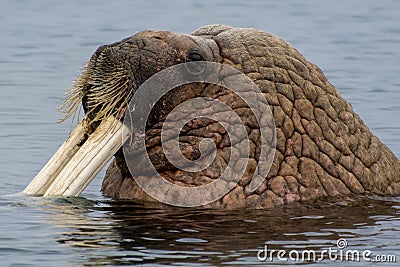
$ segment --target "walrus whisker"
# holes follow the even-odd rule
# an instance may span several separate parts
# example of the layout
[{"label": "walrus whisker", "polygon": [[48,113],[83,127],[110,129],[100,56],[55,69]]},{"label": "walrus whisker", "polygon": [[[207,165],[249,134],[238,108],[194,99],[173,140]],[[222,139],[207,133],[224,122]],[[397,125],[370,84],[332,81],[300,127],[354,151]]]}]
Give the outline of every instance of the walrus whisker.
[{"label": "walrus whisker", "polygon": [[[117,116],[119,111],[118,106],[127,106],[128,103],[133,94],[132,90],[129,89],[129,80],[123,68],[121,67],[114,68],[111,72],[93,65],[90,61],[82,70],[82,72],[71,87],[68,88],[66,97],[64,98],[58,111],[65,114],[64,118],[60,120],[62,122],[72,117],[72,125],[77,117],[79,121],[79,114],[77,115],[83,99],[85,95],[87,96],[86,111],[87,115],[91,118],[91,124],[95,122],[99,121],[112,115]],[[104,56],[100,54],[98,61],[105,61]]]},{"label": "walrus whisker", "polygon": [[[81,74],[74,81],[72,85],[67,89],[65,97],[62,101],[60,106],[57,111],[64,114],[64,117],[58,122],[63,122],[67,120],[72,116],[72,120],[71,125],[72,126],[76,117],[79,122],[79,111],[81,106],[82,100],[86,92],[83,89],[85,83],[86,85],[88,78],[89,72],[87,64],[81,69]],[[75,115],[78,111],[78,116]]]},{"label": "walrus whisker", "polygon": [[72,116],[74,116],[77,111],[81,105],[81,102],[84,95],[81,90],[76,88],[74,86],[70,88],[72,89],[68,89],[68,95],[65,97],[60,106],[57,110],[58,111],[66,115],[59,122],[63,122],[68,119]]},{"label": "walrus whisker", "polygon": [[128,92],[128,93],[124,92],[128,82],[123,83],[125,84],[120,85],[116,85],[107,92],[106,93],[102,92],[97,94],[97,92],[93,92],[90,102],[88,104],[89,110],[95,110],[100,107],[100,109],[97,113],[95,120],[101,119],[102,117],[110,115],[116,115],[117,111],[115,109],[117,105],[125,103],[132,97],[132,93]]}]

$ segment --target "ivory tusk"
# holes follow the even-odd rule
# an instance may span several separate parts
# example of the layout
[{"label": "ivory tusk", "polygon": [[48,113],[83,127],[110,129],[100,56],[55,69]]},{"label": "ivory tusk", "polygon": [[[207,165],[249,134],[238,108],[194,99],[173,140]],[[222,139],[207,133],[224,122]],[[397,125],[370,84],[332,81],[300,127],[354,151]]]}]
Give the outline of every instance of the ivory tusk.
[{"label": "ivory tusk", "polygon": [[121,147],[130,136],[131,133],[129,128],[114,117],[112,116],[106,118],[89,137],[87,141],[83,144],[59,173],[43,195],[45,196],[79,196],[82,192],[104,166]]},{"label": "ivory tusk", "polygon": [[89,123],[88,118],[84,117],[84,119],[79,123],[75,129],[67,139],[60,147],[51,158],[47,163],[36,176],[28,185],[22,192],[29,195],[43,195],[55,179],[70,160],[80,148],[80,144],[84,142],[88,135],[88,127]]}]

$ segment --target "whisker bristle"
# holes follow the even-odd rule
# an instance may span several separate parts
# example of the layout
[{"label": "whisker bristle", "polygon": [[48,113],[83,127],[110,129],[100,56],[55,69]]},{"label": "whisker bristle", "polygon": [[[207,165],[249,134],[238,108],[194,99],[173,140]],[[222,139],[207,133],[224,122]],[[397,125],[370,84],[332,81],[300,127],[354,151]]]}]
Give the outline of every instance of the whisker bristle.
[{"label": "whisker bristle", "polygon": [[64,114],[64,118],[61,119],[61,123],[72,117],[72,125],[77,117],[79,121],[80,109],[83,99],[86,95],[86,103],[85,107],[87,116],[91,117],[91,124],[110,116],[118,116],[120,109],[127,105],[133,94],[132,89],[129,88],[129,80],[127,74],[122,66],[112,66],[107,63],[106,59],[102,59],[103,55],[99,55],[98,62],[103,61],[106,63],[101,65],[90,62],[85,65],[82,69],[82,73],[78,77],[67,90],[66,95],[59,108],[58,111]]}]

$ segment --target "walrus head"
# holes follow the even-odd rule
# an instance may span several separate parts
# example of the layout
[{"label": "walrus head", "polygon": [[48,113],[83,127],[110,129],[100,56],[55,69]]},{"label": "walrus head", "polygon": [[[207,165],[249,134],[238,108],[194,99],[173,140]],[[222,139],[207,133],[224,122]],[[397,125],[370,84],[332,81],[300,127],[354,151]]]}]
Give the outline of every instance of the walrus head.
[{"label": "walrus head", "polygon": [[[260,125],[248,105],[235,93],[220,85],[203,83],[185,84],[166,94],[153,108],[147,122],[145,131],[146,151],[154,167],[161,176],[173,184],[189,187],[201,186],[212,182],[221,176],[229,161],[231,141],[224,127],[213,119],[200,117],[187,122],[179,134],[179,149],[188,160],[197,160],[201,155],[201,141],[205,138],[212,139],[217,149],[214,160],[210,166],[197,172],[185,171],[171,164],[165,155],[161,140],[162,126],[167,116],[178,104],[197,97],[205,97],[223,102],[231,107],[240,117],[247,133],[249,146],[249,158],[240,181],[225,196],[207,205],[211,207],[236,208],[247,207],[264,208],[321,197],[371,193],[381,195],[394,195],[400,193],[400,162],[389,149],[372,134],[349,104],[329,82],[319,68],[305,59],[298,51],[278,37],[256,29],[242,29],[219,25],[204,26],[189,35],[160,31],[143,31],[121,41],[99,47],[71,90],[63,109],[68,115],[72,114],[81,103],[87,115],[94,124],[111,115],[121,118],[121,114],[129,111],[128,104],[140,86],[157,73],[170,67],[187,62],[203,61],[219,63],[233,68],[243,73],[259,87],[272,112],[275,129],[271,134],[276,142],[276,148],[271,167],[257,190],[249,190],[249,184],[259,162],[263,160],[260,151]],[[132,175],[127,165],[126,154],[136,154],[135,148],[120,150],[115,154],[115,159],[108,169],[102,188],[105,194],[114,198],[144,201],[154,201],[154,197],[150,196],[139,187],[134,179],[136,175],[152,179],[141,165],[141,158],[136,158],[137,173]],[[182,196],[187,198],[200,196]],[[153,182],[156,188],[159,183]]]}]

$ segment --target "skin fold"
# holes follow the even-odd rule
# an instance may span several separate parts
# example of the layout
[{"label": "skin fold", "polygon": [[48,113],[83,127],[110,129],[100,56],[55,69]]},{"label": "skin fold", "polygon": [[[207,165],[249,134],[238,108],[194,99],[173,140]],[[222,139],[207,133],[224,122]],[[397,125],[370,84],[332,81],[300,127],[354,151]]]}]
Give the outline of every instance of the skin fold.
[{"label": "skin fold", "polygon": [[[256,29],[243,29],[220,25],[212,25],[203,27],[188,35],[162,31],[143,31],[116,43],[100,47],[91,58],[85,78],[81,82],[84,89],[83,107],[94,118],[100,105],[93,105],[97,101],[90,93],[102,80],[102,76],[111,77],[117,72],[124,82],[125,97],[130,97],[141,84],[157,72],[171,66],[188,61],[211,61],[228,65],[246,74],[261,89],[271,108],[276,126],[276,151],[272,166],[262,185],[252,192],[247,189],[259,158],[260,132],[249,107],[234,93],[222,87],[206,84],[191,84],[182,86],[166,94],[153,109],[146,127],[146,140],[147,152],[155,168],[165,179],[182,186],[197,186],[207,184],[218,178],[223,172],[229,159],[230,141],[224,128],[215,121],[203,118],[195,119],[186,124],[180,134],[180,147],[183,155],[192,161],[199,157],[199,143],[204,138],[211,138],[217,146],[216,158],[209,168],[195,173],[179,170],[168,162],[162,149],[160,136],[163,120],[175,106],[189,99],[200,96],[216,99],[232,107],[241,118],[249,136],[250,157],[245,173],[238,184],[224,197],[205,207],[234,209],[243,208],[268,208],[327,197],[337,197],[354,194],[371,194],[391,196],[400,194],[400,161],[368,128],[317,66],[309,62],[294,48],[276,36]],[[155,201],[137,186],[126,165],[122,149],[116,155],[108,169],[101,188],[106,196],[118,199],[129,199],[142,202]],[[138,174],[146,177],[146,170]],[[122,101],[115,109],[123,106]],[[140,170],[140,159],[137,164]],[[133,149],[129,153],[136,154]]]}]

